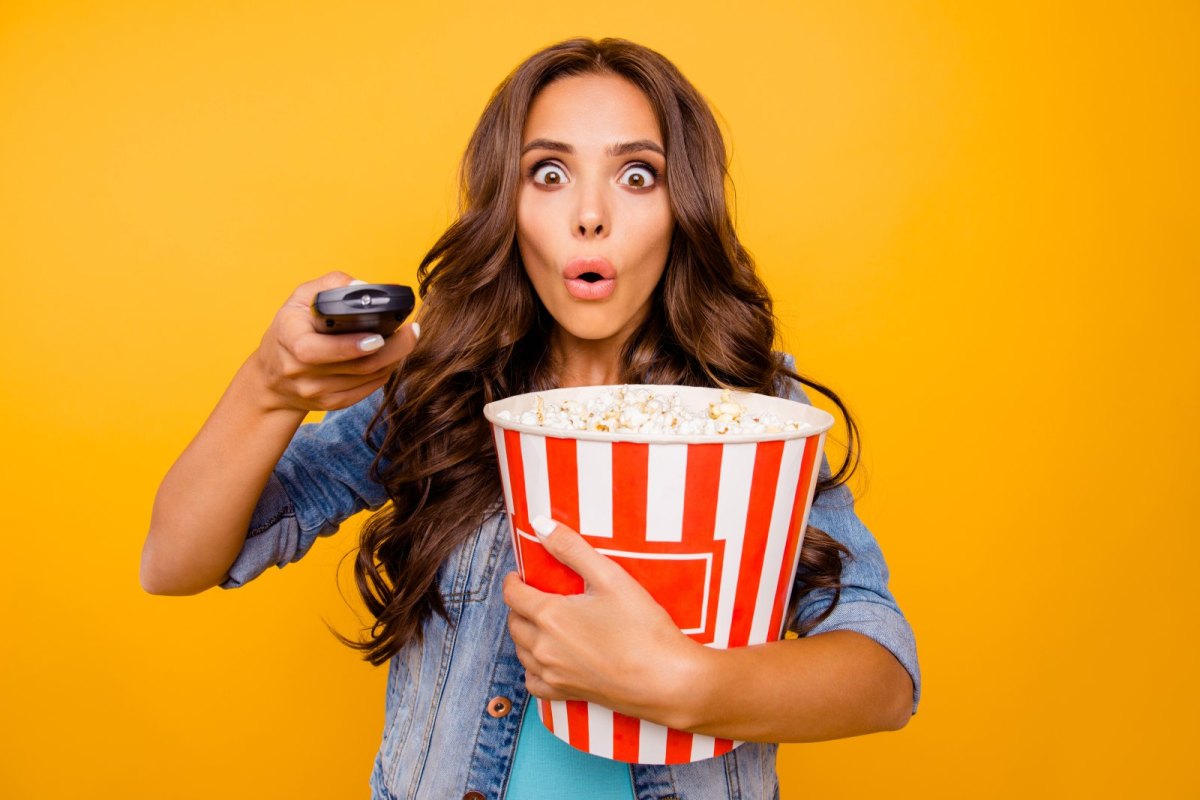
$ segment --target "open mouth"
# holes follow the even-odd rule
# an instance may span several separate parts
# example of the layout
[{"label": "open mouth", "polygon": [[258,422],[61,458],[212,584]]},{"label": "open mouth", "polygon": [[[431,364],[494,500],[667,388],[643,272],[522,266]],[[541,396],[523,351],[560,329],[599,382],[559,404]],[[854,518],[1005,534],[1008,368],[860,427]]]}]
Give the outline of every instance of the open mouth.
[{"label": "open mouth", "polygon": [[604,258],[599,256],[581,257],[572,258],[562,269],[562,276],[568,280],[578,280],[588,283],[594,283],[615,278],[616,272],[612,265]]},{"label": "open mouth", "polygon": [[596,301],[605,300],[615,292],[616,271],[608,260],[599,256],[581,257],[574,258],[567,262],[562,271],[567,292],[576,300]]}]

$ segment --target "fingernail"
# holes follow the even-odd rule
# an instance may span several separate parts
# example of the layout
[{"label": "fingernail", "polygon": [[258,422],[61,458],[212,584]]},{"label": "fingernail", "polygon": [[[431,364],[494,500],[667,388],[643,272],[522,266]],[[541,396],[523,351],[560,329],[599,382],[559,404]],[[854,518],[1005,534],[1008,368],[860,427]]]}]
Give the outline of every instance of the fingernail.
[{"label": "fingernail", "polygon": [[351,281],[349,285],[362,285],[367,283],[367,281],[355,279]]},{"label": "fingernail", "polygon": [[556,523],[547,517],[540,515],[530,520],[535,533],[540,541],[544,542],[546,538],[556,527]]},{"label": "fingernail", "polygon": [[384,340],[382,336],[378,335],[372,335],[359,341],[358,345],[361,350],[366,351],[373,351],[378,349],[383,346]]},{"label": "fingernail", "polygon": [[414,335],[418,338],[420,337],[421,333],[420,327],[419,323],[414,321],[411,325]]}]

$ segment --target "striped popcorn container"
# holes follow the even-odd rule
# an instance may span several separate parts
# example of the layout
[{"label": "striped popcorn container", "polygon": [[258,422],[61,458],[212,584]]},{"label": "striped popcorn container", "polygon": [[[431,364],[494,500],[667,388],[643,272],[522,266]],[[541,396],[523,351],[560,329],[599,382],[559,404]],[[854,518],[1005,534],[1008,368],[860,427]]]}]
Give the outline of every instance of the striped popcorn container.
[{"label": "striped popcorn container", "polygon": [[[542,514],[578,530],[593,547],[622,566],[664,607],[683,633],[705,646],[729,648],[779,640],[818,474],[825,436],[834,423],[830,414],[799,402],[756,394],[732,392],[729,397],[749,411],[802,422],[802,429],[777,433],[686,436],[561,430],[518,423],[522,413],[534,408],[538,398],[549,405],[572,399],[583,403],[617,386],[592,386],[519,395],[485,405],[484,414],[492,426],[519,574],[526,583],[548,593],[575,594],[583,592],[583,580],[541,547],[529,521]],[[618,713],[588,701],[537,701],[540,720],[557,737],[585,752],[628,763],[675,764],[721,756],[743,742],[681,731]],[[627,386],[626,390],[647,389],[659,394],[677,394],[685,408],[702,409],[721,399],[721,389],[679,386]],[[501,411],[510,411],[512,419],[498,418]]]}]

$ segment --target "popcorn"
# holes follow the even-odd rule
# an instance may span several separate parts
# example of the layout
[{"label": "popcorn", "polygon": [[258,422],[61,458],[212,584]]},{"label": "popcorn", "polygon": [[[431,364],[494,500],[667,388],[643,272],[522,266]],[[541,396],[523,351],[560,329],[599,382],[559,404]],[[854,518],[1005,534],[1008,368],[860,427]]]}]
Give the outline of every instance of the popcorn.
[{"label": "popcorn", "polygon": [[707,409],[695,410],[683,407],[677,393],[665,394],[645,389],[622,386],[615,391],[605,391],[589,401],[566,400],[556,405],[546,404],[541,396],[536,396],[536,407],[517,416],[506,409],[497,413],[497,419],[560,430],[663,435],[761,434],[806,430],[811,426],[796,420],[784,420],[771,413],[754,413],[731,399],[729,390],[722,391],[720,401],[709,403]]}]

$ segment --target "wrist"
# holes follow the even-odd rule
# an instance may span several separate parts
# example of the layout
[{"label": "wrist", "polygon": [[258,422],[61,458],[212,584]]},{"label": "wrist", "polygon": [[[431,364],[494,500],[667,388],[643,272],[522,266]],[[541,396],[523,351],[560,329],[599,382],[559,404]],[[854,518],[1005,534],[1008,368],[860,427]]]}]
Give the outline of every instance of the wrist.
[{"label": "wrist", "polygon": [[299,425],[307,415],[309,411],[291,405],[278,393],[272,390],[269,374],[262,361],[259,351],[255,350],[240,367],[233,381],[233,385],[244,402],[250,404],[263,415],[285,417]]},{"label": "wrist", "polygon": [[673,668],[665,672],[663,724],[678,730],[690,731],[708,724],[707,711],[711,706],[714,689],[718,682],[720,661],[723,651],[699,644],[685,637],[687,645],[673,661]]}]

